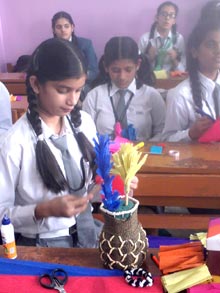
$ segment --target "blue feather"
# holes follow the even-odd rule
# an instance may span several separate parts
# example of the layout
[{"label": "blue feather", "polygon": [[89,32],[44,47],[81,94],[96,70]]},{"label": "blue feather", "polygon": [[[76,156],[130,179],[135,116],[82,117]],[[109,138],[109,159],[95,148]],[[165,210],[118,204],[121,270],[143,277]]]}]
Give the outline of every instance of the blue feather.
[{"label": "blue feather", "polygon": [[97,166],[97,168],[96,172],[103,180],[101,192],[103,196],[103,203],[105,208],[111,211],[115,211],[120,205],[120,201],[119,192],[116,190],[112,191],[112,182],[114,178],[114,176],[110,174],[111,168],[112,170],[111,154],[109,149],[110,139],[108,135],[99,135],[98,133],[97,138],[98,136],[98,141],[94,140],[96,157],[95,162]]}]

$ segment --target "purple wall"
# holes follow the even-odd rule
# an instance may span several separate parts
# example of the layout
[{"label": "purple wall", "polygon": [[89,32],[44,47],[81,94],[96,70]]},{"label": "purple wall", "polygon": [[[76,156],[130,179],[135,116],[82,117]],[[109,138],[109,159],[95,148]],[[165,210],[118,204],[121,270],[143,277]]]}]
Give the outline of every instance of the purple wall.
[{"label": "purple wall", "polygon": [[[17,0],[0,0],[0,70],[5,72],[5,63],[10,62],[15,63],[18,57],[23,54],[31,54],[35,47],[43,40],[52,37],[51,24],[51,19],[54,13],[60,10],[65,10],[71,14],[75,23],[77,35],[90,38],[93,42],[98,58],[102,54],[104,46],[108,39],[114,35],[128,35],[132,37],[137,41],[144,32],[149,31],[150,26],[154,19],[156,9],[160,3],[165,2],[162,0],[114,0],[110,1],[104,0]],[[177,21],[179,30],[186,38],[197,20],[201,7],[209,0],[173,0],[179,6],[180,12]]]}]

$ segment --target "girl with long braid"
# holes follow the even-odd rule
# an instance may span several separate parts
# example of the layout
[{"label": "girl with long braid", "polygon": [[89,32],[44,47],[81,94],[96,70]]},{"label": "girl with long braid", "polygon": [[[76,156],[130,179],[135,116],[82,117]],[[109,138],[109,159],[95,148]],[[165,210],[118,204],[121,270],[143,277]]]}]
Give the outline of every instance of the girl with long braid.
[{"label": "girl with long braid", "polygon": [[[29,105],[27,113],[18,120],[9,131],[1,144],[0,153],[0,164],[1,168],[0,181],[0,215],[1,219],[6,213],[10,218],[18,235],[17,244],[23,245],[56,246],[62,247],[83,246],[79,244],[77,220],[86,211],[91,213],[90,200],[93,196],[93,191],[88,192],[88,188],[93,181],[94,160],[93,139],[96,135],[96,128],[91,118],[87,113],[80,111],[77,105],[81,92],[86,80],[86,71],[81,54],[68,41],[54,38],[42,43],[33,53],[27,74],[26,84]],[[64,155],[54,142],[61,137],[67,146],[66,152],[69,156],[69,160],[74,160],[76,168],[71,182],[69,181],[67,172],[65,168]],[[96,228],[93,219],[87,226],[86,235]],[[87,243],[87,247],[96,247],[97,238],[94,243]],[[98,230],[94,230],[94,235],[98,236]],[[75,178],[81,178],[77,183]]]},{"label": "girl with long braid", "polygon": [[177,32],[176,18],[178,13],[178,6],[174,3],[170,1],[166,1],[161,4],[158,8],[154,23],[152,24],[150,32],[148,32],[142,35],[139,41],[139,48],[142,53],[147,55],[152,65],[152,68],[156,71],[164,69],[164,70],[169,71],[179,70],[184,71],[185,69],[185,46],[183,36]]},{"label": "girl with long braid", "polygon": [[[155,78],[150,66],[149,62],[145,56],[139,54],[137,43],[132,38],[125,36],[120,37],[113,37],[105,44],[104,54],[99,62],[100,74],[94,82],[94,87],[87,95],[82,108],[91,115],[96,124],[97,130],[100,134],[108,134],[114,137],[116,127],[120,122],[122,129],[122,135],[129,138],[130,140],[145,141],[150,140],[159,141],[164,126],[165,116],[165,104],[160,94],[153,86]],[[131,136],[127,135],[132,128]],[[120,102],[123,98],[124,104]]]},{"label": "girl with long braid", "polygon": [[168,91],[167,100],[167,107],[166,120],[163,135],[164,139],[171,141],[190,141],[197,140],[204,132],[210,128],[214,120],[219,116],[220,102],[220,76],[219,72],[220,66],[220,20],[218,16],[209,19],[201,19],[192,32],[188,40],[187,53],[187,69],[189,73],[189,78],[185,80],[175,88]]}]

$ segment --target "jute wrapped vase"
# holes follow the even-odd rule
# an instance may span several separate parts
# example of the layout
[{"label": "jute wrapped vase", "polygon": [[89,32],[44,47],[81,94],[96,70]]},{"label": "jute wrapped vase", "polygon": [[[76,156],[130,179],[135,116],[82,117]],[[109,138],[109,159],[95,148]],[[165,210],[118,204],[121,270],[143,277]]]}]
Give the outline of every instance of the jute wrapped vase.
[{"label": "jute wrapped vase", "polygon": [[131,210],[119,212],[111,212],[105,209],[102,204],[100,208],[104,216],[104,225],[100,237],[99,245],[100,255],[102,261],[105,267],[112,269],[119,269],[123,270],[140,267],[146,259],[147,250],[148,246],[148,241],[146,237],[146,233],[138,221],[137,213],[139,202],[133,198],[128,198],[134,203],[134,207]]}]

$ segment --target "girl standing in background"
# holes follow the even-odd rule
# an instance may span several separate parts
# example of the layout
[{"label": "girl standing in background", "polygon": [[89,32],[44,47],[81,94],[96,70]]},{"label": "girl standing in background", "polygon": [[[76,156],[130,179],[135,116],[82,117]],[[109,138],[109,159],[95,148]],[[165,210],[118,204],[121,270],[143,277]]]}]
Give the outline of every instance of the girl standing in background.
[{"label": "girl standing in background", "polygon": [[183,36],[177,32],[176,18],[178,13],[178,9],[177,5],[169,1],[164,2],[158,7],[156,16],[155,21],[151,27],[151,31],[142,35],[139,41],[139,48],[142,53],[147,55],[151,63],[154,70],[162,70],[171,71],[178,70],[185,71],[185,46]]},{"label": "girl standing in background", "polygon": [[98,67],[97,58],[91,40],[85,38],[79,37],[75,35],[75,25],[71,16],[71,15],[66,12],[62,11],[60,11],[55,14],[52,19],[52,27],[54,36],[59,38],[68,40],[69,41],[75,46],[79,48],[83,55],[85,59],[85,63],[87,67],[87,72],[86,87],[84,88],[84,92],[87,93],[90,88],[91,83],[96,77],[98,73]]}]

